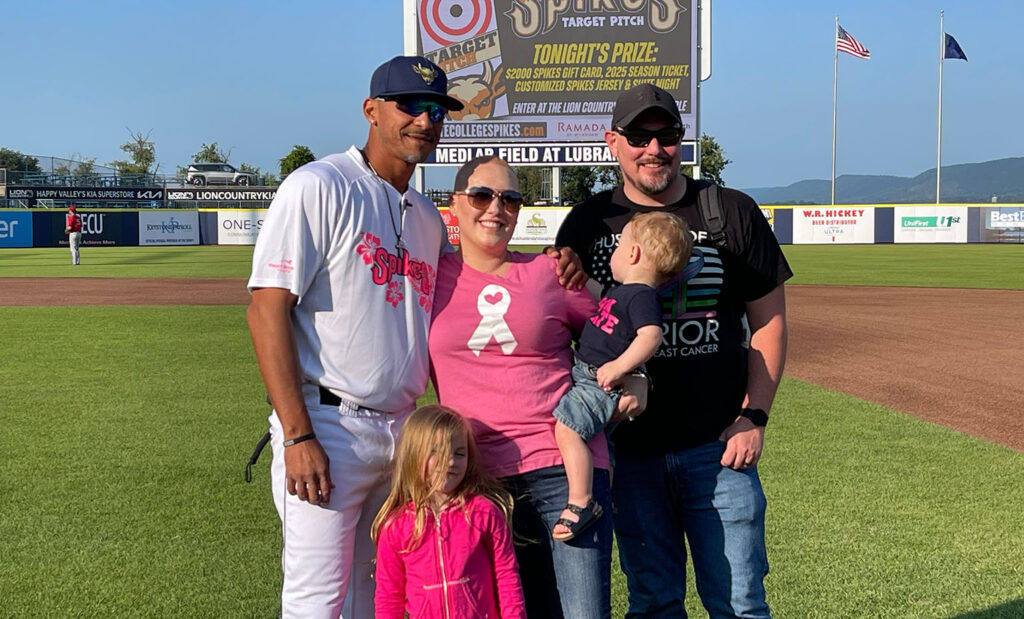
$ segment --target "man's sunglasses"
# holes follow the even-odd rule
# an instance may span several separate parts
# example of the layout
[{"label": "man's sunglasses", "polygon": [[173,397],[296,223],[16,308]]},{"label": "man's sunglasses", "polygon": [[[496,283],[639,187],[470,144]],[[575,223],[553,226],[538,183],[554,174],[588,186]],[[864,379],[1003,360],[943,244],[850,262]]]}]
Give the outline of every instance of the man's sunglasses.
[{"label": "man's sunglasses", "polygon": [[523,204],[523,197],[521,193],[512,190],[508,190],[497,192],[489,187],[479,186],[472,186],[465,190],[454,192],[466,195],[470,206],[475,209],[483,211],[489,208],[495,198],[499,198],[501,204],[507,212],[514,214],[518,212]]},{"label": "man's sunglasses", "polygon": [[404,113],[413,117],[417,117],[426,112],[430,121],[434,123],[440,122],[445,116],[448,110],[441,104],[431,100],[421,98],[403,97],[381,97],[382,100],[395,102],[398,109]]},{"label": "man's sunglasses", "polygon": [[616,132],[626,138],[628,144],[633,147],[647,147],[652,140],[656,139],[661,147],[669,147],[678,145],[683,135],[683,129],[676,127],[672,127],[657,130],[629,129],[616,128]]}]

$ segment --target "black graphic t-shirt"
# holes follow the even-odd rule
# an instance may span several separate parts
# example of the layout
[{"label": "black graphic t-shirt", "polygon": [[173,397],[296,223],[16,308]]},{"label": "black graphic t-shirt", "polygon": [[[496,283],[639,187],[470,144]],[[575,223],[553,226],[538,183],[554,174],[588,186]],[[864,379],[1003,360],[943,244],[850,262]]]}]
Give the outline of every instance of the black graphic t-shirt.
[{"label": "black graphic t-shirt", "polygon": [[743,320],[746,303],[762,297],[793,276],[770,227],[756,203],[747,194],[724,188],[721,199],[728,248],[715,247],[703,225],[696,204],[697,184],[687,178],[688,189],[680,201],[664,207],[648,207],[631,202],[620,187],[602,193],[573,208],[559,230],[556,243],[578,252],[588,275],[605,285],[612,283],[609,261],[623,227],[636,212],[670,211],[687,222],[694,234],[695,246],[686,270],[658,290],[662,314],[663,339],[660,349],[647,365],[655,385],[645,413],[629,424],[621,424],[614,436],[617,450],[636,454],[685,449],[713,441],[738,415],[746,391],[747,369],[747,335]]},{"label": "black graphic t-shirt", "polygon": [[582,331],[576,355],[585,362],[598,367],[619,357],[629,346],[635,338],[637,329],[645,326],[661,324],[661,310],[656,290],[642,283],[632,283],[614,287],[599,301],[597,312],[588,319]]}]

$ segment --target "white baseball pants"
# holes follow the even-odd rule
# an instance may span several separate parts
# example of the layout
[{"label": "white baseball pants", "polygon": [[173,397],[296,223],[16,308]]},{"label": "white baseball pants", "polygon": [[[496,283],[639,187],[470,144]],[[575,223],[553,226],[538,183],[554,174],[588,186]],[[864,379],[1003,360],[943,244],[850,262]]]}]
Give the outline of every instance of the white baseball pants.
[{"label": "white baseball pants", "polygon": [[304,385],[303,393],[317,438],[330,458],[331,481],[335,484],[329,504],[325,507],[311,505],[287,493],[282,430],[275,411],[270,417],[273,455],[271,474],[274,502],[282,522],[283,552],[282,618],[364,619],[374,617],[374,569],[375,547],[370,538],[370,525],[388,495],[396,441],[402,424],[411,411],[395,414],[386,414],[358,407],[345,401],[339,406],[321,405],[317,386]]},{"label": "white baseball pants", "polygon": [[80,262],[80,253],[79,249],[81,240],[82,232],[71,232],[69,235],[69,246],[72,258],[72,264],[77,266]]}]

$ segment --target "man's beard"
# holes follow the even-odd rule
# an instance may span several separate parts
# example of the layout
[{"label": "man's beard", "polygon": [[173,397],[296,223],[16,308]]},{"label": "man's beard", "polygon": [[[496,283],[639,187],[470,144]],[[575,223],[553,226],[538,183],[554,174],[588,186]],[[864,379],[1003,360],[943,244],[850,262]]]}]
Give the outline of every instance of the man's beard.
[{"label": "man's beard", "polygon": [[632,185],[646,195],[651,196],[660,194],[669,188],[677,174],[668,173],[662,178],[658,178],[648,181],[641,178],[638,173],[635,177],[628,175],[624,175]]}]

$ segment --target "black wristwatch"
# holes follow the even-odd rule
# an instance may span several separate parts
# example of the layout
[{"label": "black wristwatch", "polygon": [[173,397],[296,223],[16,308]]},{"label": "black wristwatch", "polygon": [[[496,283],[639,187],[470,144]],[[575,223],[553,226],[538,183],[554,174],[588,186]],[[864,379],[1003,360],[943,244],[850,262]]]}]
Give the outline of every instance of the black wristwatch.
[{"label": "black wristwatch", "polygon": [[763,409],[749,408],[743,408],[740,413],[740,416],[744,417],[750,420],[755,426],[762,427],[766,426],[769,418],[767,413]]}]

